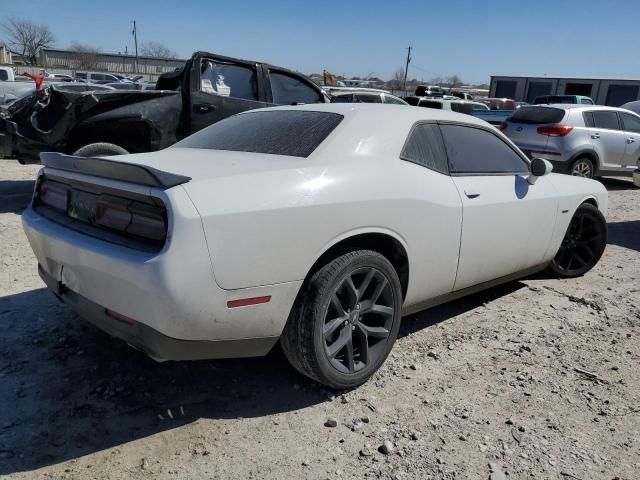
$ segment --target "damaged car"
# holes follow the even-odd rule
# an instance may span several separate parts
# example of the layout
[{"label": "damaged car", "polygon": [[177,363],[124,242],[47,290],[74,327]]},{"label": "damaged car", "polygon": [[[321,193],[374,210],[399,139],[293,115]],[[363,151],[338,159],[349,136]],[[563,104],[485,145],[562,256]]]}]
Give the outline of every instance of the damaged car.
[{"label": "damaged car", "polygon": [[263,63],[226,57],[204,52],[195,52],[182,69],[162,74],[158,79],[155,90],[134,90],[71,92],[52,86],[37,95],[29,96],[2,112],[0,123],[0,155],[16,158],[22,163],[37,163],[41,152],[50,151],[88,156],[112,155],[156,151],[171,145],[197,131],[229,116],[245,111],[275,105],[287,105],[329,102],[329,98],[320,87],[300,73]]}]

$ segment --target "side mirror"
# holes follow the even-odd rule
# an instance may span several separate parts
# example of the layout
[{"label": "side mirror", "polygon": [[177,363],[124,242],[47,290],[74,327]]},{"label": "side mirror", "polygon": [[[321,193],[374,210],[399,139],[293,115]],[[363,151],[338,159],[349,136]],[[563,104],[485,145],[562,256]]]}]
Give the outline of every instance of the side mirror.
[{"label": "side mirror", "polygon": [[538,158],[534,158],[531,162],[530,167],[531,174],[529,175],[528,180],[529,184],[534,185],[538,177],[544,176],[552,172],[553,168],[552,164],[547,160]]}]

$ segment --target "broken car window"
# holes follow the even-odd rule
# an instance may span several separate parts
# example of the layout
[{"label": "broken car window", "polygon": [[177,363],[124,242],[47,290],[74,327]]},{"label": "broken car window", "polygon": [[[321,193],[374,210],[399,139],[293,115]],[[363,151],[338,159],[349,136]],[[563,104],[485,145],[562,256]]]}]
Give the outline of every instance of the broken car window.
[{"label": "broken car window", "polygon": [[258,100],[256,74],[253,68],[232,64],[215,62],[210,60],[203,60],[201,67],[201,83],[200,90],[205,93],[244,99],[249,100]]}]

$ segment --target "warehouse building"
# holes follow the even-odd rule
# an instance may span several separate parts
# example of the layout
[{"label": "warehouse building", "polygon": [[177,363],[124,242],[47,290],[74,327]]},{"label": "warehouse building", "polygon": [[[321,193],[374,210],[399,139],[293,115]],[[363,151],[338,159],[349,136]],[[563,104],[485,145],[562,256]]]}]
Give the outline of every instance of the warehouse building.
[{"label": "warehouse building", "polygon": [[127,75],[134,74],[140,74],[152,76],[184,67],[186,60],[182,59],[139,56],[124,54],[93,52],[81,52],[70,50],[44,48],[39,51],[39,66],[49,70],[57,69],[102,71]]},{"label": "warehouse building", "polygon": [[490,84],[490,97],[507,98],[532,103],[537,96],[544,95],[579,95],[591,97],[596,104],[616,107],[628,102],[640,99],[640,79],[617,79],[539,76],[492,76]]}]

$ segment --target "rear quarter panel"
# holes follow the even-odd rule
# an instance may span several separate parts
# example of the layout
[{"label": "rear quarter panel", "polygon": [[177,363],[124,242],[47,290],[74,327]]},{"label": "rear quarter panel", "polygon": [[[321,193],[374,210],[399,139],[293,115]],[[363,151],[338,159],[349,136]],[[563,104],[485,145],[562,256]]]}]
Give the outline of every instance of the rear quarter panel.
[{"label": "rear quarter panel", "polygon": [[460,197],[451,178],[399,159],[379,160],[368,156],[323,164],[305,165],[305,159],[300,159],[300,167],[244,174],[239,176],[190,182],[184,186],[202,216],[217,283],[224,289],[235,289],[304,279],[313,263],[329,248],[340,240],[360,233],[373,232],[385,233],[397,239],[405,248],[409,257],[409,286],[405,305],[452,290],[457,264],[462,216]]}]

